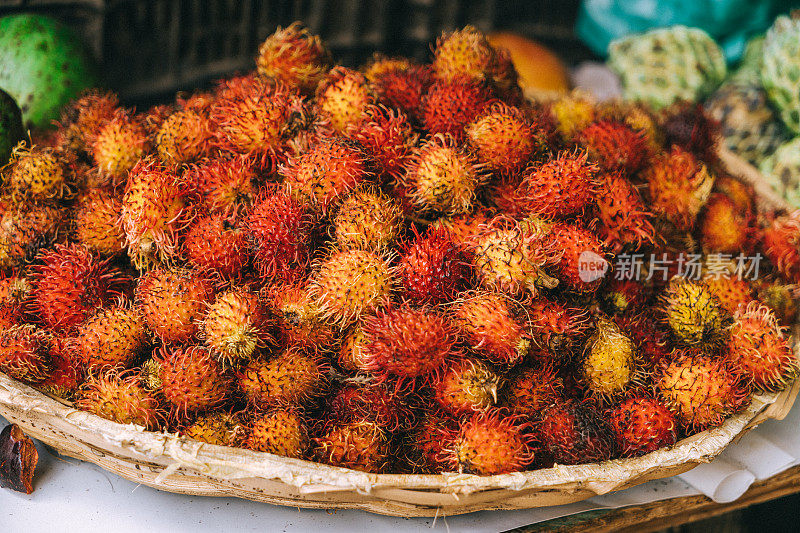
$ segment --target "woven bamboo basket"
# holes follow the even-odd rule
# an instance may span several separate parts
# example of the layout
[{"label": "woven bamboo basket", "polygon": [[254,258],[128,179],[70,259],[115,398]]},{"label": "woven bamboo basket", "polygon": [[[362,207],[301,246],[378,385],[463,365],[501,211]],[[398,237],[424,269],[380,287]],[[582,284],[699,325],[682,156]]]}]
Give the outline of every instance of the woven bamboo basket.
[{"label": "woven bamboo basket", "polygon": [[[166,491],[191,495],[236,497],[275,504],[309,508],[353,508],[393,516],[425,516],[452,515],[482,510],[519,509],[566,504],[686,472],[699,464],[709,462],[727,446],[764,420],[783,418],[789,411],[800,389],[800,379],[782,392],[756,395],[748,406],[721,425],[639,458],[614,460],[601,463],[570,466],[557,465],[547,469],[485,477],[454,473],[438,475],[373,474],[246,450],[205,444],[173,434],[144,431],[136,426],[118,424],[81,411],[0,373],[0,415],[21,426],[24,431],[65,455],[94,463],[131,481]],[[764,206],[786,208],[782,201],[764,189],[758,172],[729,152],[722,150],[720,160],[730,173],[754,185]]]}]

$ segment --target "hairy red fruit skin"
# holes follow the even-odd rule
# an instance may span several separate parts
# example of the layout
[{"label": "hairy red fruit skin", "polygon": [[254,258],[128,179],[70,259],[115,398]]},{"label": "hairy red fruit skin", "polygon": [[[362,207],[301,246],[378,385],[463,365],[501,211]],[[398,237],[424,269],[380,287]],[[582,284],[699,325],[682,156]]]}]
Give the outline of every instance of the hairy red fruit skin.
[{"label": "hairy red fruit skin", "polygon": [[442,371],[437,374],[431,379],[430,386],[434,394],[434,399],[442,410],[453,415],[467,414],[476,411],[482,411],[494,406],[497,402],[498,389],[500,385],[500,376],[493,371],[488,365],[480,360],[466,357],[458,357],[448,362]]},{"label": "hairy red fruit skin", "polygon": [[566,400],[550,406],[543,412],[538,433],[544,448],[556,463],[568,465],[599,462],[611,459],[616,455],[614,435],[608,423],[589,403]]},{"label": "hairy red fruit skin", "polygon": [[428,230],[425,235],[415,234],[415,240],[404,243],[401,257],[398,267],[398,277],[405,296],[414,302],[436,304],[451,300],[459,290],[465,287],[469,277],[469,265],[461,247],[454,243],[446,229],[440,227]]},{"label": "hairy red fruit skin", "polygon": [[400,180],[405,172],[405,165],[412,154],[418,138],[408,117],[401,111],[386,108],[382,105],[367,107],[364,112],[364,116],[361,122],[348,124],[345,134],[349,138],[359,143],[376,162],[381,175],[386,176],[394,180]]},{"label": "hairy red fruit skin", "polygon": [[306,271],[309,253],[307,245],[312,229],[312,220],[306,209],[285,191],[262,193],[244,218],[243,225],[246,237],[253,250],[253,261],[257,271],[263,280],[269,282],[274,280],[284,282],[297,280]]},{"label": "hairy red fruit skin", "polygon": [[767,257],[786,280],[792,283],[800,283],[800,211],[795,211],[785,216],[776,218],[762,233],[763,250]]},{"label": "hairy red fruit skin", "polygon": [[8,206],[0,219],[0,267],[7,270],[19,268],[34,260],[38,253],[59,240],[59,234],[66,224],[67,220],[67,213],[63,208],[45,205],[35,206]]},{"label": "hairy red fruit skin", "polygon": [[381,428],[370,422],[361,421],[333,427],[320,437],[313,439],[315,444],[314,455],[321,462],[336,466],[372,473],[383,473],[388,470],[390,450],[389,438]]},{"label": "hairy red fruit skin", "polygon": [[78,328],[77,333],[67,344],[85,369],[89,371],[112,367],[128,368],[137,362],[150,342],[149,335],[143,318],[137,310],[119,306],[99,308]]},{"label": "hairy red fruit skin", "polygon": [[560,218],[580,214],[590,206],[597,193],[596,176],[598,170],[596,166],[588,161],[588,154],[584,151],[567,152],[563,150],[555,157],[543,163],[533,163],[522,171],[520,184],[516,192],[508,196],[505,203],[516,207],[515,211],[528,215],[533,213],[549,218]]},{"label": "hairy red fruit skin", "polygon": [[254,406],[272,405],[285,406],[301,406],[313,398],[326,393],[328,365],[320,358],[314,355],[307,354],[296,348],[291,347],[268,359],[255,358],[237,372],[238,385],[248,402]]},{"label": "hairy red fruit skin", "polygon": [[380,101],[389,107],[394,107],[404,112],[417,124],[422,124],[422,99],[433,81],[431,70],[429,65],[410,64],[406,66],[389,69],[379,74],[372,80],[377,94]]},{"label": "hairy red fruit skin", "polygon": [[454,441],[459,431],[459,424],[457,420],[447,415],[437,411],[431,411],[426,413],[416,426],[405,438],[403,444],[403,459],[410,465],[413,472],[418,473],[438,474],[450,470],[450,459],[447,452],[453,448]]},{"label": "hairy red fruit skin", "polygon": [[29,383],[41,382],[47,378],[51,370],[50,352],[51,338],[49,334],[33,325],[27,325],[11,326],[13,327],[0,331],[0,370],[13,378]]},{"label": "hairy red fruit skin", "polygon": [[225,215],[238,215],[249,207],[256,198],[260,181],[254,165],[253,159],[240,155],[229,156],[206,160],[202,160],[186,169],[186,180],[188,185],[199,199],[204,209],[210,213],[219,213]]},{"label": "hairy red fruit skin", "polygon": [[497,293],[490,292],[463,293],[452,307],[451,314],[462,341],[474,352],[492,363],[507,369],[519,363],[528,353],[531,343],[530,336],[520,318],[512,307],[509,299]]},{"label": "hairy red fruit skin", "polygon": [[545,149],[546,144],[536,130],[537,125],[526,117],[521,109],[499,102],[491,105],[466,128],[466,139],[475,150],[479,159],[493,171],[505,175],[511,175],[522,169],[532,157]]},{"label": "hairy red fruit skin", "polygon": [[297,21],[284,28],[278,27],[259,47],[256,64],[259,75],[270,78],[279,80],[291,87],[297,87],[304,93],[309,94],[313,92],[318,84],[324,77],[330,61],[330,53],[317,35],[312,34]]},{"label": "hairy red fruit skin", "polygon": [[455,438],[449,460],[451,466],[461,472],[482,475],[494,475],[522,471],[534,461],[535,456],[533,437],[528,431],[527,425],[501,409],[492,409],[487,411],[474,414],[462,422],[458,436]]},{"label": "hairy red fruit skin", "polygon": [[455,334],[449,322],[444,316],[425,309],[414,309],[407,305],[395,306],[379,310],[376,315],[363,319],[363,328],[366,339],[363,349],[367,368],[374,376],[384,380],[391,376],[397,377],[400,382],[424,376],[438,371],[454,350]]},{"label": "hairy red fruit skin", "polygon": [[525,417],[531,420],[539,420],[544,409],[551,405],[557,403],[563,398],[564,386],[563,380],[557,373],[553,364],[549,362],[520,369],[507,377],[507,381],[504,391],[502,404],[509,408],[512,413]]},{"label": "hairy red fruit skin", "polygon": [[172,414],[179,419],[185,419],[190,414],[212,409],[223,405],[231,393],[231,379],[223,372],[222,368],[206,347],[192,346],[170,348],[162,346],[158,355],[160,366],[161,393],[170,405]]},{"label": "hairy red fruit skin", "polygon": [[754,293],[754,289],[747,280],[734,277],[717,277],[705,276],[704,281],[709,290],[716,296],[723,308],[733,315],[738,310],[741,305],[746,305],[755,299]]},{"label": "hairy red fruit skin", "polygon": [[338,134],[344,134],[350,126],[357,126],[365,117],[367,108],[377,103],[375,93],[365,77],[361,73],[342,66],[337,66],[330,70],[317,88],[315,103],[318,114],[329,122],[331,128]]},{"label": "hairy red fruit skin", "polygon": [[655,240],[655,230],[651,222],[652,214],[646,207],[637,189],[625,178],[621,174],[613,173],[609,173],[600,175],[596,207],[597,219],[593,223],[593,227],[609,249],[619,253],[627,244],[637,250],[646,244],[652,244]]},{"label": "hairy red fruit skin", "polygon": [[341,138],[324,138],[313,144],[309,150],[294,157],[290,157],[288,163],[280,167],[279,172],[291,195],[322,214],[327,213],[336,200],[362,183],[371,179],[373,174],[368,157],[361,147],[352,141]]},{"label": "hairy red fruit skin", "polygon": [[40,256],[41,263],[33,269],[31,276],[33,286],[31,308],[41,320],[44,325],[59,332],[70,332],[98,307],[109,303],[124,287],[128,280],[117,270],[109,265],[109,261],[94,257],[86,246],[75,244],[68,245],[56,245],[54,249],[43,252]]},{"label": "hairy red fruit skin", "polygon": [[[603,261],[608,269],[608,264],[602,242],[590,231],[579,226],[563,223],[557,223],[550,228],[549,235],[553,242],[554,249],[562,251],[554,271],[565,287],[577,293],[591,294],[597,291],[603,280],[602,276],[595,279],[583,279],[586,271],[583,265],[587,259],[598,263]],[[596,263],[595,270],[600,268]],[[587,258],[587,253],[592,255]]]},{"label": "hairy red fruit skin", "polygon": [[309,294],[306,285],[300,283],[283,285],[278,284],[267,288],[265,296],[269,307],[276,320],[279,333],[279,343],[284,346],[297,347],[311,353],[319,353],[327,351],[335,346],[338,340],[337,332],[332,325],[323,322],[320,310]]},{"label": "hairy red fruit skin", "polygon": [[635,173],[643,167],[649,155],[649,150],[645,136],[642,132],[636,131],[624,123],[611,120],[600,120],[591,124],[579,132],[576,139],[579,144],[585,147],[594,161],[607,171],[614,171],[618,170],[630,174]]},{"label": "hairy red fruit skin", "polygon": [[74,237],[76,241],[87,246],[93,251],[104,256],[114,256],[123,250],[125,245],[125,235],[119,220],[122,208],[122,198],[108,190],[100,189],[92,189],[79,198],[75,210],[75,222]]},{"label": "hairy red fruit skin", "polygon": [[188,262],[202,272],[228,280],[237,280],[241,278],[244,267],[250,263],[250,251],[245,233],[239,226],[238,221],[220,214],[206,216],[196,219],[188,229],[183,242],[183,252]]},{"label": "hairy red fruit skin", "polygon": [[750,249],[750,239],[753,231],[750,225],[751,217],[747,214],[739,211],[733,200],[720,193],[713,193],[705,206],[702,221],[700,225],[701,241],[704,250],[708,252],[738,254]]},{"label": "hairy red fruit skin", "polygon": [[459,143],[465,139],[465,127],[476,118],[493,99],[492,91],[485,83],[464,77],[459,77],[450,81],[439,80],[434,81],[421,101],[421,116],[424,127],[430,134],[447,134],[453,136]]},{"label": "hairy red fruit skin", "polygon": [[674,351],[670,359],[664,361],[656,368],[653,378],[658,393],[687,434],[718,426],[729,416],[736,412],[748,402],[749,395],[733,371],[730,361],[701,354],[689,349],[679,349]]},{"label": "hairy red fruit skin", "polygon": [[636,314],[625,314],[614,317],[615,321],[620,328],[636,345],[637,361],[644,364],[646,369],[653,369],[663,361],[668,359],[671,353],[669,333],[661,327],[659,321],[647,311]]},{"label": "hairy red fruit skin", "polygon": [[540,299],[531,303],[528,309],[528,321],[534,343],[540,348],[546,350],[558,360],[569,360],[572,356],[572,350],[579,345],[589,332],[590,325],[589,316],[586,310],[576,307],[569,307],[557,302]]},{"label": "hairy red fruit skin", "polygon": [[798,363],[788,340],[784,335],[784,329],[780,327],[774,313],[766,306],[757,302],[752,302],[745,307],[740,307],[734,316],[734,324],[725,350],[726,356],[731,362],[733,371],[755,390],[771,392],[783,389],[794,379],[798,372]]},{"label": "hairy red fruit skin", "polygon": [[617,279],[617,276],[610,276],[603,288],[599,292],[601,306],[605,312],[611,315],[622,314],[633,314],[640,311],[645,305],[650,295],[648,289],[644,284],[637,280]]},{"label": "hairy red fruit skin", "polygon": [[303,100],[295,91],[279,81],[274,81],[252,76],[245,76],[226,80],[219,89],[216,100],[210,108],[210,116],[217,129],[217,146],[224,152],[250,156],[259,170],[268,172],[274,170],[282,150],[295,131],[305,126],[308,119]]},{"label": "hairy red fruit skin", "polygon": [[213,295],[213,288],[207,280],[195,272],[183,269],[169,269],[159,268],[146,273],[140,279],[135,292],[136,304],[142,313],[149,328],[165,343],[182,343],[191,340],[198,331],[197,323],[202,316]]},{"label": "hairy red fruit skin", "polygon": [[37,384],[37,389],[66,400],[74,400],[76,392],[84,380],[84,374],[81,365],[72,351],[68,349],[68,342],[59,338],[53,338],[49,349],[51,371],[45,380]]},{"label": "hairy red fruit skin", "polygon": [[634,396],[624,400],[609,412],[610,423],[615,435],[617,447],[623,457],[634,457],[646,454],[658,449],[674,445],[677,438],[677,424],[673,415],[661,401],[655,398],[644,396]]},{"label": "hairy red fruit skin", "polygon": [[416,422],[415,413],[406,403],[404,397],[391,389],[386,383],[366,382],[347,382],[329,397],[326,403],[327,422],[335,425],[360,421],[368,421],[391,433],[401,430],[407,430],[412,428]]},{"label": "hairy red fruit skin", "polygon": [[77,394],[76,406],[80,409],[121,424],[135,424],[143,426],[149,430],[155,430],[163,424],[164,418],[157,399],[143,388],[138,375],[130,371],[122,372],[110,371],[97,376],[91,376],[80,388]]}]

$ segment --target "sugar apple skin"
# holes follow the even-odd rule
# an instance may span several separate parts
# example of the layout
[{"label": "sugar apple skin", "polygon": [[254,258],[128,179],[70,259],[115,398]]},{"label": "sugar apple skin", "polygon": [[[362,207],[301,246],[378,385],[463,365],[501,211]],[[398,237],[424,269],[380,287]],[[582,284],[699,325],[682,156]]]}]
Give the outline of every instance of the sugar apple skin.
[{"label": "sugar apple skin", "polygon": [[713,118],[719,121],[722,127],[721,132],[727,147],[732,151],[755,166],[760,165],[763,160],[777,149],[786,139],[784,126],[768,103],[765,91],[759,86],[752,83],[736,81],[724,83],[706,102],[705,108]]},{"label": "sugar apple skin", "polygon": [[772,155],[763,160],[760,166],[760,171],[775,192],[781,196],[796,209],[800,209],[800,136],[779,146]]},{"label": "sugar apple skin", "polygon": [[772,104],[777,110],[780,117],[789,130],[794,134],[800,134],[800,11],[794,11],[791,17],[785,16],[779,16],[767,33],[764,44],[761,73],[761,82]]},{"label": "sugar apple skin", "polygon": [[726,61],[720,47],[707,33],[699,29],[676,25],[618,39],[610,43],[608,66],[620,76],[625,99],[647,102],[655,109],[661,109],[678,100],[698,101],[706,97],[720,85],[727,73]]}]

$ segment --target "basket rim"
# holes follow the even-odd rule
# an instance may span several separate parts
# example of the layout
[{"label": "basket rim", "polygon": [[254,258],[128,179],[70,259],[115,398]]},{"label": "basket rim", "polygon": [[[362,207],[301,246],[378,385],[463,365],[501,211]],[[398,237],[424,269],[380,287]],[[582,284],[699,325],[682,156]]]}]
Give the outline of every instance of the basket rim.
[{"label": "basket rim", "polygon": [[159,463],[166,467],[160,477],[165,478],[181,469],[190,469],[210,477],[229,480],[252,478],[279,480],[307,494],[321,492],[350,491],[367,492],[384,488],[436,491],[445,493],[464,494],[503,489],[519,491],[534,488],[540,490],[582,487],[605,493],[655,470],[708,462],[724,449],[772,406],[793,401],[800,386],[800,380],[781,392],[756,394],[745,408],[727,419],[722,424],[640,457],[615,459],[598,463],[574,465],[555,465],[550,468],[488,476],[454,473],[432,474],[376,474],[249,450],[208,444],[173,433],[146,431],[141,426],[120,424],[68,406],[0,372],[0,414],[4,414],[5,407],[18,412],[36,411],[53,417],[53,424],[92,433],[110,445],[128,451],[131,459]]}]

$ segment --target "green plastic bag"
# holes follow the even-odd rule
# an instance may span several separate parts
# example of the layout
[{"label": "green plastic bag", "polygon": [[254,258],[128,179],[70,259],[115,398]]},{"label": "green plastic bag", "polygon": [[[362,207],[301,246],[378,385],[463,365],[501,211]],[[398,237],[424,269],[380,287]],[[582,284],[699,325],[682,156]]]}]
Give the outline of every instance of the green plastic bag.
[{"label": "green plastic bag", "polygon": [[633,33],[639,33],[661,26],[682,25],[701,28],[711,35],[721,46],[728,61],[732,63],[741,57],[747,40],[753,35],[764,32],[778,14],[800,7],[800,0],[583,0],[576,25],[576,33],[593,51],[602,56],[606,56],[608,44],[614,39]]}]

